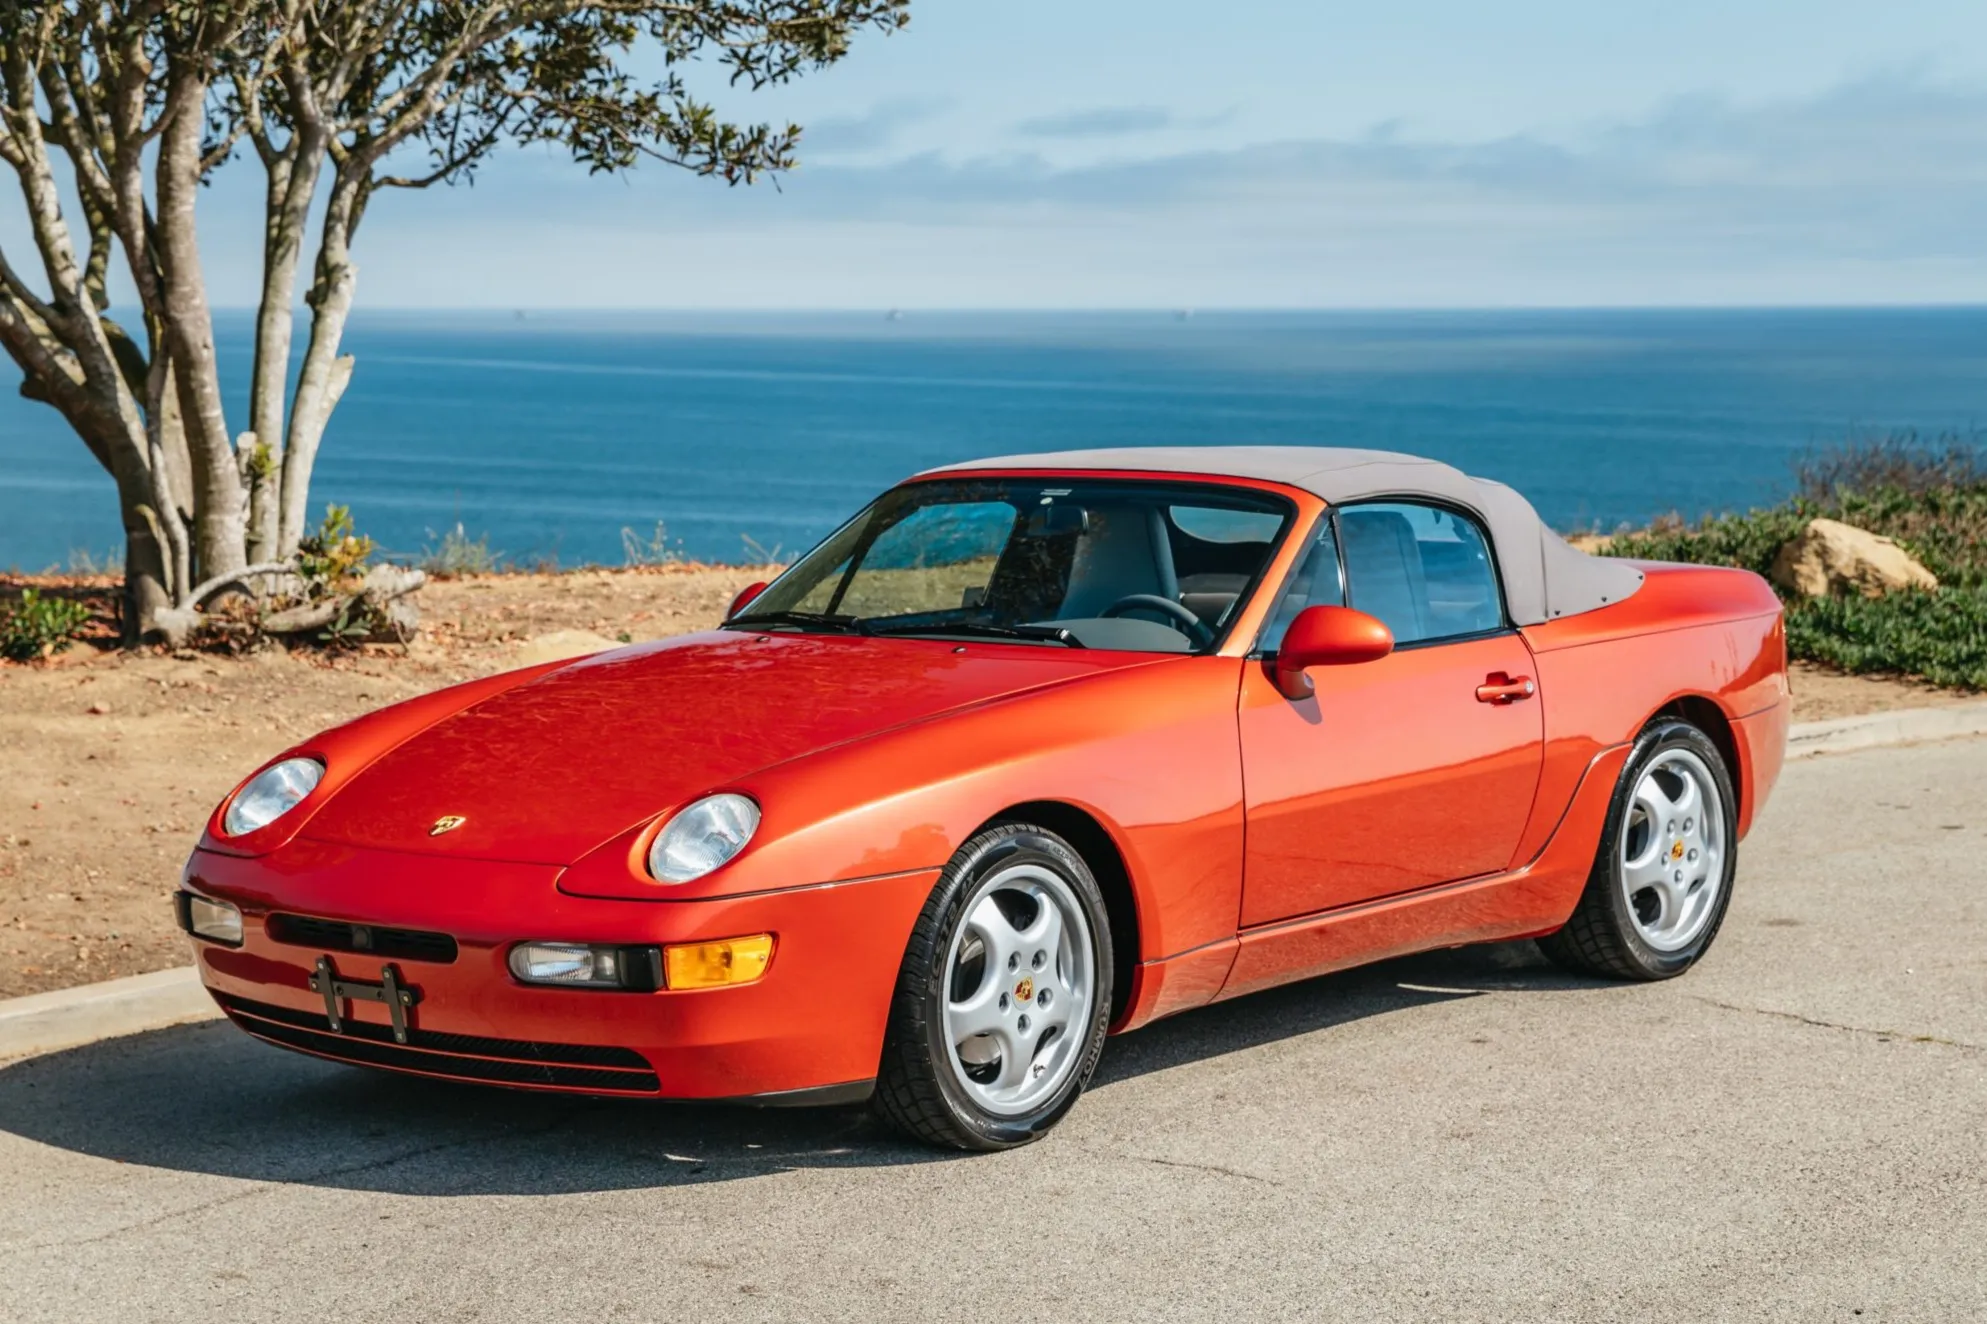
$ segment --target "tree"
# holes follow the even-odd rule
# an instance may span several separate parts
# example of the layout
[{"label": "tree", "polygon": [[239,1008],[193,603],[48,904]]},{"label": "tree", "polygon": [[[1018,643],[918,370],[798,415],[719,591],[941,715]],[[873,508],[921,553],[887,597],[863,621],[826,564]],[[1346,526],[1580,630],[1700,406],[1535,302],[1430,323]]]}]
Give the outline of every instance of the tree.
[{"label": "tree", "polygon": [[[558,0],[0,0],[0,157],[17,178],[40,268],[39,284],[0,250],[0,342],[23,373],[22,394],[56,408],[115,482],[126,536],[126,641],[146,637],[163,608],[190,606],[212,586],[293,554],[302,535],[317,448],[355,367],[340,342],[356,292],[355,235],[378,192],[465,182],[505,144],[553,143],[590,171],[623,171],[648,158],[737,185],[793,166],[800,127],[735,124],[690,90],[684,73],[709,68],[754,91],[839,60],[857,30],[903,27],[909,0],[711,0],[570,2]],[[225,410],[196,222],[196,197],[216,170],[251,160],[263,170],[263,250],[246,429],[234,434]],[[109,316],[112,271],[122,269],[138,295],[129,323]],[[293,354],[299,274],[311,257],[302,355]],[[629,67],[648,60],[662,79],[644,84]]]}]

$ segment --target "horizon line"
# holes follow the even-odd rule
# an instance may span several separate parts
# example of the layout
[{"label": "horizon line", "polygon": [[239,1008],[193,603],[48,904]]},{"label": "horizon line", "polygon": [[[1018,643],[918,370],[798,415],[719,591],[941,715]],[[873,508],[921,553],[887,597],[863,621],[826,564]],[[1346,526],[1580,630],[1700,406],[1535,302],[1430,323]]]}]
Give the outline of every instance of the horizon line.
[{"label": "horizon line", "polygon": [[[870,305],[626,305],[604,304],[519,305],[503,304],[355,304],[352,313],[622,314],[891,316],[936,315],[1150,315],[1166,317],[1245,314],[1260,315],[1645,312],[1873,312],[1987,311],[1987,298],[1922,301],[1715,303],[1361,304],[1280,305],[1250,304],[997,305],[930,305],[881,303]],[[215,304],[214,313],[255,313],[258,307],[251,304]],[[308,305],[298,304],[292,311],[308,315]]]}]

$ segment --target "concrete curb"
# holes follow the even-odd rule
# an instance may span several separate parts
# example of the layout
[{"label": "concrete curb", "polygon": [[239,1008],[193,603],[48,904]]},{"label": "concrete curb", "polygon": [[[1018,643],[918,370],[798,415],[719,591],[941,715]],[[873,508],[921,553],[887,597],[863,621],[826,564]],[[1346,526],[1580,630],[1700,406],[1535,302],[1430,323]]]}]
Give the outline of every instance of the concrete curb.
[{"label": "concrete curb", "polygon": [[[187,966],[139,976],[0,1001],[0,1062],[183,1023],[214,1018],[220,1014],[200,983],[194,966]],[[1987,734],[1987,702],[1936,708],[1901,710],[1820,722],[1796,724],[1789,731],[1788,760],[1875,747]]]},{"label": "concrete curb", "polygon": [[1825,721],[1796,724],[1790,729],[1786,758],[1794,759],[1882,746],[1987,734],[1987,701],[1932,708],[1898,710]]},{"label": "concrete curb", "polygon": [[220,1012],[204,989],[193,966],[189,966],[0,1001],[0,1061],[52,1052],[102,1040],[219,1016]]}]

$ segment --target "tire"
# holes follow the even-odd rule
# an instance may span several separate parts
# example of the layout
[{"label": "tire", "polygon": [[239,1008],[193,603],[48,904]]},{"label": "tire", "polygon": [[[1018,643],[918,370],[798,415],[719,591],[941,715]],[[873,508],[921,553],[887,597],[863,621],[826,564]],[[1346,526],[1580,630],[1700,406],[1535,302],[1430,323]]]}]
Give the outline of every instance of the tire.
[{"label": "tire", "polygon": [[1112,1003],[1113,955],[1105,899],[1080,855],[1062,838],[1034,824],[1012,823],[993,827],[965,843],[948,863],[916,923],[900,969],[871,1107],[888,1125],[933,1146],[978,1151],[1010,1149],[1041,1138],[1067,1113],[1089,1081],[1101,1053]]},{"label": "tire", "polygon": [[1716,745],[1695,725],[1663,717],[1643,729],[1617,782],[1590,876],[1571,917],[1562,928],[1538,941],[1548,958],[1569,971],[1622,980],[1653,981],[1681,975],[1703,956],[1717,935],[1731,897],[1737,860],[1736,803],[1730,772]]}]

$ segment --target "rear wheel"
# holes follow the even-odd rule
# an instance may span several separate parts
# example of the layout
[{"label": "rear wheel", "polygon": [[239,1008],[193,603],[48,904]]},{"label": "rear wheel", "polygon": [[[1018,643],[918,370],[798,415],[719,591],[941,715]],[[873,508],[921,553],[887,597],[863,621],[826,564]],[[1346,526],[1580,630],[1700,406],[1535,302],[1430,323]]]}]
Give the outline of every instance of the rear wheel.
[{"label": "rear wheel", "polygon": [[949,862],[915,926],[900,972],[873,1105],[887,1123],[928,1144],[974,1150],[1004,1149],[1036,1140],[1063,1117],[1088,1082],[1100,1054],[1111,1004],[1112,948],[1103,897],[1082,858],[1062,838],[1033,824],[1017,823],[992,828],[969,841]]},{"label": "rear wheel", "polygon": [[1644,730],[1620,776],[1590,878],[1575,911],[1561,930],[1539,941],[1553,961],[1574,971],[1621,979],[1652,980],[1680,975],[1703,955],[1715,937],[1729,902],[1736,863],[1736,801],[1728,768],[1714,743],[1699,728],[1681,720],[1661,719]]}]

